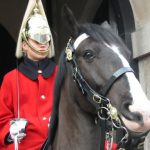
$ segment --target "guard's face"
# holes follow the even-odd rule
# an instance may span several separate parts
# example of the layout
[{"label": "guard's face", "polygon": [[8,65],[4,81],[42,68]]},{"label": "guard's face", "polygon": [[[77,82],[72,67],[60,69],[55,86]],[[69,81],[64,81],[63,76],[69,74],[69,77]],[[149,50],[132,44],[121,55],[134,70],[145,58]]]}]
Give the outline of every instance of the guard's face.
[{"label": "guard's face", "polygon": [[[43,59],[47,57],[48,53],[44,55],[40,55],[40,54],[34,52],[32,48],[24,41],[23,40],[22,47],[23,49],[28,58],[34,61],[42,60]],[[47,50],[49,47],[49,42],[48,42],[44,44],[38,43],[38,42],[31,39],[28,39],[28,41],[32,47],[35,47],[33,48],[38,49],[39,52],[43,52],[47,51]]]}]

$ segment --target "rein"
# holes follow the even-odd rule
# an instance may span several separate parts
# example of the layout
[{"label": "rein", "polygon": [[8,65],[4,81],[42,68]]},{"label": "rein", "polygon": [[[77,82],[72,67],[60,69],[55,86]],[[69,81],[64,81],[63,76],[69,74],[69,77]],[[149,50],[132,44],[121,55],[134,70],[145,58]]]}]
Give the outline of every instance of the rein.
[{"label": "rein", "polygon": [[102,137],[100,145],[100,149],[103,150],[104,150],[105,140],[106,138],[107,142],[107,150],[111,150],[113,141],[113,131],[120,128],[121,130],[122,128],[125,132],[125,134],[119,143],[119,148],[123,148],[126,143],[127,143],[128,139],[128,133],[127,129],[123,126],[122,127],[121,122],[116,108],[111,105],[110,101],[106,96],[110,89],[117,79],[118,79],[122,76],[127,72],[135,72],[129,67],[123,67],[116,71],[111,77],[106,84],[102,89],[100,93],[98,93],[92,89],[88,83],[86,82],[81,73],[77,65],[74,54],[75,50],[75,48],[71,45],[73,45],[71,40],[71,38],[67,44],[66,51],[66,57],[67,61],[71,63],[73,68],[72,76],[73,76],[74,81],[76,81],[77,85],[78,85],[82,92],[87,98],[90,103],[95,107],[97,113],[98,119],[100,123],[101,129],[101,137]]}]

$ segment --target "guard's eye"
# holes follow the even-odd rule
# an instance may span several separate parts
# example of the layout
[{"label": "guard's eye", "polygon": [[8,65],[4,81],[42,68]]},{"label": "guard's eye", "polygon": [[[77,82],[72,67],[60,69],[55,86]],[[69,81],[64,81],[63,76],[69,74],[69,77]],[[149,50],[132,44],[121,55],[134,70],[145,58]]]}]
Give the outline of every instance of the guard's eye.
[{"label": "guard's eye", "polygon": [[83,57],[86,61],[93,61],[93,60],[95,57],[95,55],[93,51],[91,50],[86,50],[85,52],[84,50]]}]

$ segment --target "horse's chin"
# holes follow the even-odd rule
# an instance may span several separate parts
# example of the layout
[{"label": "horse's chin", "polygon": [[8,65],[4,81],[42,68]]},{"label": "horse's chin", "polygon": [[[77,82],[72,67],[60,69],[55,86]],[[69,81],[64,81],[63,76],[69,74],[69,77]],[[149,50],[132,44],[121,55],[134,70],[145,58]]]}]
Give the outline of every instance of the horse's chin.
[{"label": "horse's chin", "polygon": [[149,125],[137,123],[137,122],[129,120],[122,116],[121,117],[121,118],[123,122],[123,123],[127,129],[131,131],[132,132],[139,134],[145,133],[149,131]]}]

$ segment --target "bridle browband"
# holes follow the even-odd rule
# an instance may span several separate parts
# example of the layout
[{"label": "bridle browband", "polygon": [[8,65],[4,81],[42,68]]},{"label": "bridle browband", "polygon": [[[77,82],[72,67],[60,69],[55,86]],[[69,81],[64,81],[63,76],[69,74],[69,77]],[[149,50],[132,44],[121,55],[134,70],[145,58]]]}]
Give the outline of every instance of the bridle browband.
[{"label": "bridle browband", "polygon": [[[73,79],[74,79],[84,95],[85,95],[90,103],[95,107],[97,114],[98,118],[99,118],[102,130],[101,131],[101,137],[103,137],[102,141],[101,139],[100,149],[102,150],[104,149],[105,137],[106,134],[106,137],[109,142],[109,147],[107,148],[111,148],[112,146],[112,131],[115,129],[121,128],[125,131],[125,135],[124,136],[119,143],[119,147],[120,145],[122,149],[124,145],[128,140],[128,133],[127,129],[123,126],[122,127],[121,122],[116,108],[111,105],[110,101],[106,96],[112,86],[116,81],[117,80],[126,73],[129,72],[134,72],[132,68],[128,67],[123,67],[117,70],[110,78],[102,89],[100,93],[98,93],[92,89],[88,83],[85,80],[80,71],[80,70],[77,65],[74,54],[75,53],[75,49],[72,42],[71,38],[67,44],[66,51],[66,58],[68,62],[71,62],[73,70],[72,73]],[[111,122],[111,125],[107,125],[107,121]]]}]

